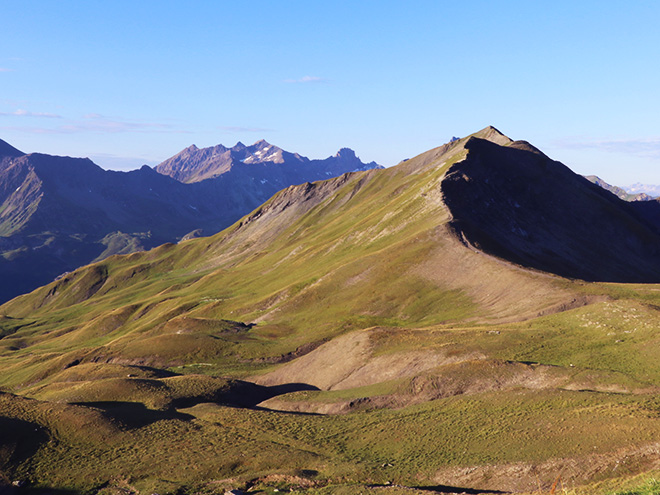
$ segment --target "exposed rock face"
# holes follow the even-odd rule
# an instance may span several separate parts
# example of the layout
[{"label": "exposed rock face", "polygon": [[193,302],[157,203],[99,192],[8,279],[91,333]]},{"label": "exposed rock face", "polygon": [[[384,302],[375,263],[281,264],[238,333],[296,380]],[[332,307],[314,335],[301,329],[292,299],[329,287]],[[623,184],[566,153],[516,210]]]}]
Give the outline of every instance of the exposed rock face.
[{"label": "exposed rock face", "polygon": [[311,160],[296,153],[290,153],[270,144],[263,139],[250,146],[246,146],[240,142],[232,148],[227,148],[221,145],[200,149],[193,145],[155,167],[158,172],[172,177],[182,182],[191,183],[225,176],[225,180],[240,182],[247,177],[257,180],[266,189],[273,189],[268,197],[278,190],[291,185],[327,179],[347,172],[380,168],[375,162],[364,163],[356,156],[354,151],[348,148],[343,148],[335,155],[322,160]]}]

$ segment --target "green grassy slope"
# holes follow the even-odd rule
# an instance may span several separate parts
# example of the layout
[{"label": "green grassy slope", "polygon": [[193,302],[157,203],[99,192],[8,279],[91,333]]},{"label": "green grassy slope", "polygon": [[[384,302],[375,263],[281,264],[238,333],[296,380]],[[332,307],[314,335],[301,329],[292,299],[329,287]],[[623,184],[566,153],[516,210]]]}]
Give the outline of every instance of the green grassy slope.
[{"label": "green grassy slope", "polygon": [[[89,492],[223,493],[225,488],[241,486],[270,491],[288,486],[320,493],[380,490],[365,484],[397,483],[402,493],[414,493],[413,487],[449,487],[527,491],[549,486],[560,475],[569,488],[608,480],[616,487],[658,465],[660,367],[657,358],[660,285],[594,284],[572,281],[509,264],[464,244],[448,224],[454,217],[444,202],[440,184],[451,167],[466,157],[465,139],[428,152],[392,168],[345,175],[329,181],[288,188],[221,234],[124,256],[113,256],[0,307],[0,427],[5,431],[34,431],[35,435],[6,435],[0,441],[0,471],[9,479],[26,479],[34,486]],[[475,135],[506,146],[512,142],[490,127]]]}]

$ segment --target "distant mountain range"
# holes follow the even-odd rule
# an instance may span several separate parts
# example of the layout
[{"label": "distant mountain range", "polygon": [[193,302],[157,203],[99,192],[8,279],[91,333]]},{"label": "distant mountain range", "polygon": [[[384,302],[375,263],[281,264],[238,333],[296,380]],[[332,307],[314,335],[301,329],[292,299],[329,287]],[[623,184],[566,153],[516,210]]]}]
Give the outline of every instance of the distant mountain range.
[{"label": "distant mountain range", "polygon": [[[639,191],[633,192],[631,190],[609,184],[597,176],[593,175],[589,175],[584,177],[593,183],[614,194],[621,199],[627,201],[646,201],[654,199],[654,196],[641,192],[641,188]],[[640,184],[638,185],[642,187],[656,187],[654,186],[644,186]]]},{"label": "distant mountain range", "polygon": [[311,160],[296,153],[290,153],[270,144],[263,139],[250,146],[246,146],[240,142],[230,149],[221,145],[200,149],[193,145],[155,167],[156,171],[185,183],[197,182],[220,177],[229,173],[234,177],[242,177],[249,181],[258,180],[261,185],[271,184],[265,189],[274,188],[272,193],[292,184],[300,183],[300,177],[305,177],[308,182],[334,177],[350,171],[362,171],[380,167],[376,162],[363,163],[351,149],[343,148],[335,155],[322,160]]},{"label": "distant mountain range", "polygon": [[639,183],[635,183],[635,184],[628,186],[623,187],[628,193],[633,194],[646,194],[653,197],[660,197],[660,186],[656,185],[651,185]]},{"label": "distant mountain range", "polygon": [[153,169],[147,166],[131,172],[105,171],[87,159],[54,156],[36,153],[25,154],[0,139],[0,297],[0,303],[49,282],[62,273],[114,254],[124,254],[193,236],[215,234],[258,206],[279,190],[291,185],[328,178],[355,170],[379,167],[376,163],[363,164],[352,150],[343,149],[336,155],[323,160],[311,160],[260,141],[249,147],[239,144],[233,148],[218,146],[201,150],[193,145]]}]

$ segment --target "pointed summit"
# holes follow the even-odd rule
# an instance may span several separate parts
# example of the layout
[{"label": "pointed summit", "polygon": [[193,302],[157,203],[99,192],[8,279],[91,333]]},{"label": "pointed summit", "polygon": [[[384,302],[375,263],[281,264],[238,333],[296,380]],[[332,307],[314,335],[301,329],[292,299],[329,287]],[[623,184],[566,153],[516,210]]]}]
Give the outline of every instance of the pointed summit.
[{"label": "pointed summit", "polygon": [[471,137],[474,137],[487,140],[497,144],[504,146],[510,144],[514,141],[502,133],[496,128],[492,126],[488,126],[483,129],[471,135]]},{"label": "pointed summit", "polygon": [[338,158],[345,159],[355,159],[357,158],[355,153],[352,149],[348,148],[341,148],[337,153],[335,156]]}]

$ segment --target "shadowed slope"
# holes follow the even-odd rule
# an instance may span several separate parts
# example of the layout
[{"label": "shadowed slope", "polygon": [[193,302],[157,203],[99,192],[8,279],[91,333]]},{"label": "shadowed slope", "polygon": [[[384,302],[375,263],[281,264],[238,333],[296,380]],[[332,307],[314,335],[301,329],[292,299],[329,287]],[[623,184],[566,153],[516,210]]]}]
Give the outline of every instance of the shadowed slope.
[{"label": "shadowed slope", "polygon": [[441,188],[453,217],[451,226],[470,243],[490,253],[522,265],[572,278],[596,281],[627,282],[660,282],[660,236],[655,228],[645,222],[632,206],[575,174],[558,162],[553,161],[527,143],[518,141],[504,148],[482,139],[472,138],[466,142],[467,158],[450,169]]}]

